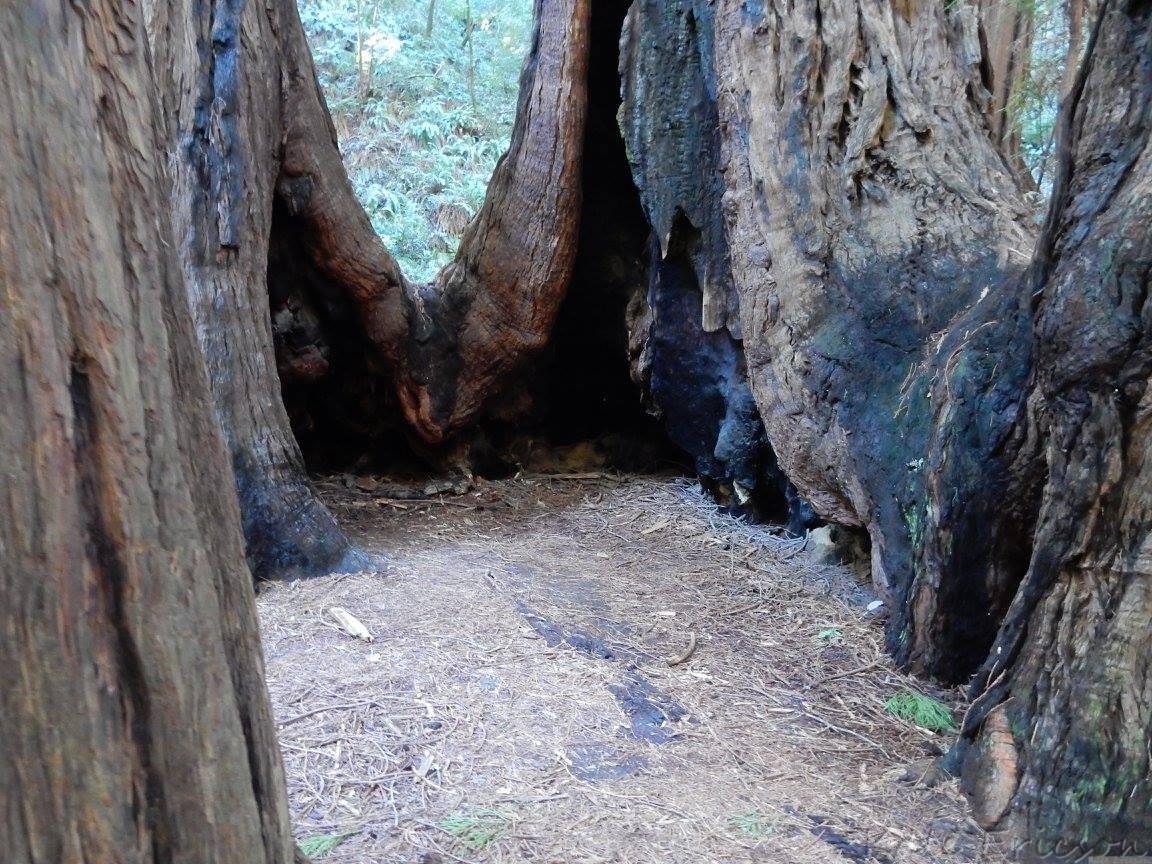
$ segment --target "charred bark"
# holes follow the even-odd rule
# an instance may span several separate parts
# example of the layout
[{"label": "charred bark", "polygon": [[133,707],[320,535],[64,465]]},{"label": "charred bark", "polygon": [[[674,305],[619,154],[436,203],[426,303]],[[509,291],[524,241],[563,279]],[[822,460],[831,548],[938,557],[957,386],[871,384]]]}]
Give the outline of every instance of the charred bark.
[{"label": "charred bark", "polygon": [[0,827],[4,860],[19,864],[82,864],[86,862],[291,862],[294,858],[282,771],[263,676],[251,574],[244,564],[240,517],[175,250],[168,205],[170,191],[159,145],[159,114],[139,4],[97,0],[79,5],[33,0],[0,13],[0,148],[10,157],[0,198],[0,596],[0,711],[6,732],[0,746],[0,785],[6,792]]},{"label": "charred bark", "polygon": [[[314,77],[302,82],[294,62],[293,22],[299,28],[294,3],[253,4],[240,0],[211,4],[188,2],[152,4],[148,25],[157,67],[174,183],[172,198],[179,253],[218,414],[229,449],[242,512],[249,564],[256,578],[285,578],[364,566],[366,559],[352,549],[329,512],[313,495],[280,397],[269,312],[267,277],[274,194],[281,169],[281,145],[290,157],[292,139],[285,130],[289,119],[310,120],[308,87],[315,89]],[[369,267],[374,262],[362,253],[354,266]],[[334,145],[330,157],[339,166]]]},{"label": "charred bark", "polygon": [[382,394],[381,378],[411,429],[429,444],[441,444],[478,416],[515,370],[544,348],[567,287],[575,256],[581,187],[580,160],[586,105],[589,5],[587,0],[540,0],[532,51],[526,64],[512,145],[496,170],[484,207],[467,231],[458,256],[432,286],[410,286],[375,234],[348,181],[294,3],[288,0],[259,5],[238,1],[207,6],[190,2],[153,5],[150,26],[169,129],[180,252],[221,421],[230,447],[244,517],[250,564],[257,576],[289,576],[364,565],[311,490],[280,394],[276,372],[313,386],[330,372],[333,340],[365,348],[347,351],[368,394]]},{"label": "charred bark", "polygon": [[[930,393],[941,336],[953,332],[979,302],[1001,303],[1003,296],[990,291],[1024,269],[1032,244],[1027,212],[1016,192],[1015,180],[988,134],[983,113],[986,101],[971,63],[971,17],[933,7],[843,4],[778,7],[687,3],[636,5],[630,24],[627,82],[638,94],[624,120],[640,187],[663,204],[649,207],[657,224],[701,226],[694,254],[713,263],[692,268],[724,301],[704,305],[723,310],[727,334],[739,337],[756,406],[783,471],[822,517],[869,530],[876,584],[892,598],[891,645],[903,662],[934,674],[959,680],[981,663],[1021,571],[1021,556],[1001,521],[959,520],[984,532],[936,538],[940,507],[978,514],[1000,505],[981,462],[1002,450],[1020,388],[998,387],[1002,425],[965,438],[962,459],[946,462],[951,484],[974,490],[971,496],[931,498],[932,466],[926,462],[933,436]],[[703,129],[654,141],[659,120],[644,113],[650,104],[655,116],[702,123]],[[953,611],[951,591],[981,597],[993,613],[978,619]],[[1012,338],[1012,318],[1006,318],[991,331],[973,330],[977,342]],[[913,591],[913,583],[939,586],[948,596],[939,604]],[[1026,374],[1026,357],[995,373],[998,380]],[[709,152],[667,153],[681,139],[690,149],[710,140]],[[661,75],[700,84],[661,87]],[[946,546],[921,554],[928,537]],[[972,346],[962,337],[947,347]]]},{"label": "charred bark", "polygon": [[[905,666],[958,682],[982,667],[972,687],[981,696],[968,719],[969,781],[980,791],[979,814],[990,825],[1012,807],[1041,852],[1106,850],[1114,843],[1145,851],[1148,843],[1148,575],[1144,461],[1148,270],[1146,162],[1149,51],[1147,4],[1114,5],[1089,60],[1086,81],[1068,102],[1065,166],[1044,238],[1034,256],[1030,215],[984,121],[988,95],[973,87],[970,31],[960,7],[870,3],[751,5],[734,3],[638,4],[630,21],[632,90],[651,94],[656,120],[639,107],[624,116],[638,185],[650,201],[690,202],[672,213],[666,239],[696,229],[687,247],[709,257],[718,271],[730,256],[749,378],[767,434],[787,475],[827,519],[866,527],[872,539],[874,580],[890,599],[889,646]],[[715,99],[724,190],[705,220],[724,219],[723,247],[686,215],[695,200],[715,200],[708,183],[683,170],[710,157],[663,151],[652,130],[706,115]],[[658,33],[676,34],[681,50],[668,52]],[[658,86],[662,73],[680,78],[680,88]]]},{"label": "charred bark", "polygon": [[[984,797],[977,811],[992,825],[1010,808],[1044,848],[1100,849],[1123,837],[1147,838],[1148,642],[1147,629],[1146,383],[1148,4],[1112,6],[1083,80],[1069,99],[1063,173],[1037,255],[1033,219],[988,122],[987,61],[967,7],[863,0],[780,3],[636,1],[627,15],[619,57],[613,39],[625,6],[584,0],[540,0],[512,143],[455,261],[429,286],[408,285],[354,200],[292,1],[154,7],[152,28],[175,168],[179,250],[240,486],[253,565],[267,572],[331,568],[349,550],[328,516],[310,496],[275,388],[275,365],[293,397],[355,368],[355,397],[394,409],[423,444],[441,447],[484,416],[548,343],[558,320],[567,356],[598,299],[626,321],[635,377],[702,475],[730,487],[737,501],[774,486],[776,465],[822,517],[869,532],[876,585],[889,599],[888,643],[903,665],[956,683],[973,675],[979,697],[964,727],[969,779]],[[612,350],[623,350],[624,329],[595,328]],[[621,100],[604,66],[619,59]],[[622,140],[610,119],[620,108]]]},{"label": "charred bark", "polygon": [[[1105,3],[1095,36],[1062,118],[1060,165],[1051,209],[1027,283],[1032,299],[1033,369],[1028,391],[1028,423],[1036,430],[1044,485],[1028,570],[974,689],[980,694],[962,730],[977,741],[967,758],[966,772],[977,801],[984,802],[985,787],[974,779],[991,773],[1015,790],[1013,815],[1039,855],[1064,855],[1091,850],[1130,855],[1152,853],[1152,768],[1147,742],[1152,741],[1152,556],[1150,376],[1152,372],[1152,310],[1147,301],[1152,278],[1152,107],[1152,6],[1122,1]],[[991,716],[1006,715],[1014,744],[1007,761],[996,761]],[[1005,815],[992,807],[986,814],[989,824]]]},{"label": "charred bark", "polygon": [[713,40],[713,4],[685,0],[675,3],[639,2],[632,4],[624,29],[621,58],[622,122],[634,179],[651,230],[647,287],[634,303],[632,332],[635,378],[645,388],[671,439],[692,456],[697,471],[723,499],[739,506],[749,505],[767,519],[789,522],[795,531],[814,521],[810,508],[796,496],[778,468],[755,405],[747,377],[737,293],[723,216],[724,177]]}]

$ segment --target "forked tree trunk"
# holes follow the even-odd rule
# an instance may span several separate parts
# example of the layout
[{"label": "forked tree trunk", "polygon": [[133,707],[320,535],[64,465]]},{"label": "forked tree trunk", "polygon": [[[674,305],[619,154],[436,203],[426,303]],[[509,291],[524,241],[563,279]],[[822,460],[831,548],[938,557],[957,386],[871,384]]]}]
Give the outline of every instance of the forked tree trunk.
[{"label": "forked tree trunk", "polygon": [[[510,375],[545,346],[570,277],[576,252],[581,196],[581,161],[587,100],[590,0],[537,0],[533,40],[524,70],[510,148],[496,168],[483,206],[464,234],[458,254],[431,285],[409,285],[376,235],[349,184],[293,0],[277,0],[274,32],[284,88],[280,134],[283,145],[275,191],[282,218],[272,226],[272,245],[283,253],[271,275],[272,289],[293,308],[331,310],[350,316],[376,361],[378,371],[392,380],[404,418],[422,439],[437,445],[476,420]],[[322,327],[314,344],[302,346],[304,353],[324,354]],[[309,376],[308,363],[300,363],[294,374]]]},{"label": "forked tree trunk", "polygon": [[292,862],[284,780],[265,687],[250,572],[244,564],[240,519],[173,241],[155,95],[139,4],[101,0],[80,4],[27,0],[0,13],[0,150],[8,157],[0,197],[0,596],[0,710],[5,734],[0,744],[0,857],[13,864]]},{"label": "forked tree trunk", "polygon": [[476,420],[513,374],[545,348],[569,284],[576,255],[582,194],[582,163],[588,96],[588,60],[590,45],[591,0],[536,0],[534,34],[523,74],[510,146],[494,171],[483,206],[465,232],[457,255],[430,286],[419,286],[411,292],[410,330],[398,370],[399,389],[404,416],[428,443],[441,443]]},{"label": "forked tree trunk", "polygon": [[[485,205],[466,233],[457,257],[432,286],[410,286],[374,232],[347,178],[293,0],[204,4],[183,0],[170,4],[152,3],[149,28],[159,71],[176,183],[174,200],[181,256],[219,413],[232,454],[253,571],[259,576],[286,576],[362,565],[327,511],[312,495],[279,392],[278,372],[289,382],[315,382],[328,375],[332,316],[363,346],[358,360],[386,381],[410,427],[429,443],[440,444],[476,418],[508,377],[546,343],[571,273],[578,236],[581,150],[586,104],[589,0],[540,0],[510,149],[496,170]],[[269,305],[271,293],[281,349],[278,370]]]}]

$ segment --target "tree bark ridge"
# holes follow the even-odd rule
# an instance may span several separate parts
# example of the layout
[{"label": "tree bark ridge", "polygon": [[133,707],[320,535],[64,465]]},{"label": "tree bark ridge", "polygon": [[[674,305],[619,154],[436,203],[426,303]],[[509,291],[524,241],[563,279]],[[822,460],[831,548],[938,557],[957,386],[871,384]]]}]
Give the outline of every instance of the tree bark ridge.
[{"label": "tree bark ridge", "polygon": [[0,712],[7,732],[0,748],[0,785],[10,793],[0,814],[0,846],[13,864],[291,862],[293,855],[283,775],[265,688],[251,576],[244,564],[239,513],[180,271],[167,204],[169,189],[157,133],[160,115],[139,4],[98,0],[80,5],[31,0],[0,18],[0,147],[13,156],[0,199],[0,513],[0,638],[8,651],[0,672]]}]

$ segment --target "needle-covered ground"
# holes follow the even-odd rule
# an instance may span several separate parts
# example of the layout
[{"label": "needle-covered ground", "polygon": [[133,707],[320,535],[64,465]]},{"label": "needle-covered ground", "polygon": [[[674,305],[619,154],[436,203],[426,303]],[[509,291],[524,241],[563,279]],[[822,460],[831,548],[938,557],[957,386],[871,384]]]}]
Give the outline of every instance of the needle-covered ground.
[{"label": "needle-covered ground", "polygon": [[[882,621],[866,608],[872,596],[846,569],[814,564],[800,542],[722,515],[689,480],[571,474],[486,483],[464,496],[401,501],[333,482],[323,486],[325,497],[359,544],[388,558],[384,570],[265,587],[259,600],[271,692],[280,728],[298,838],[317,862],[686,862],[968,862],[1004,860],[995,843],[971,822],[953,781],[930,787],[903,778],[948,741],[896,715],[932,696],[958,711],[957,699],[896,672],[882,651]],[[372,641],[348,635],[332,609],[344,610],[369,631]]]}]

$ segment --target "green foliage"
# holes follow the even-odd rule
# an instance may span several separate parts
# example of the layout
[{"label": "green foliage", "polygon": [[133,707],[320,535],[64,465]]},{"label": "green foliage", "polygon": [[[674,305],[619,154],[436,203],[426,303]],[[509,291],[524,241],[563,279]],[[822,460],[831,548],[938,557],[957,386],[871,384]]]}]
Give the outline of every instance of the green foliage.
[{"label": "green foliage", "polygon": [[771,835],[776,829],[775,819],[755,811],[747,811],[731,815],[727,821],[728,827],[736,832],[753,839],[762,839]]},{"label": "green foliage", "polygon": [[303,840],[299,843],[300,851],[310,858],[319,858],[329,854],[352,834],[329,834],[312,836]]},{"label": "green foliage", "polygon": [[[1034,32],[1027,74],[1013,94],[1007,107],[1008,116],[1019,134],[1019,156],[1042,191],[1050,191],[1055,165],[1054,131],[1061,97],[1061,86],[1066,68],[1070,35],[1066,0],[1013,0],[1032,17]],[[1078,46],[1071,53],[1074,59],[1080,57],[1091,23],[1086,17]]]},{"label": "green foliage", "polygon": [[843,631],[839,628],[832,627],[821,630],[818,634],[818,639],[826,643],[837,644],[843,640]]},{"label": "green foliage", "polygon": [[884,705],[885,710],[897,718],[937,733],[945,733],[957,731],[951,711],[947,706],[935,699],[909,690],[905,690],[888,699]]},{"label": "green foliage", "polygon": [[[425,282],[452,259],[465,226],[482,203],[492,171],[510,139],[521,69],[532,31],[532,0],[300,0],[300,11],[353,185],[375,228],[410,278]],[[434,13],[428,34],[429,10]]]},{"label": "green foliage", "polygon": [[488,809],[480,809],[467,813],[458,811],[443,818],[439,824],[442,829],[456,838],[471,851],[476,852],[486,848],[506,830],[511,821],[509,816],[499,811]]}]

